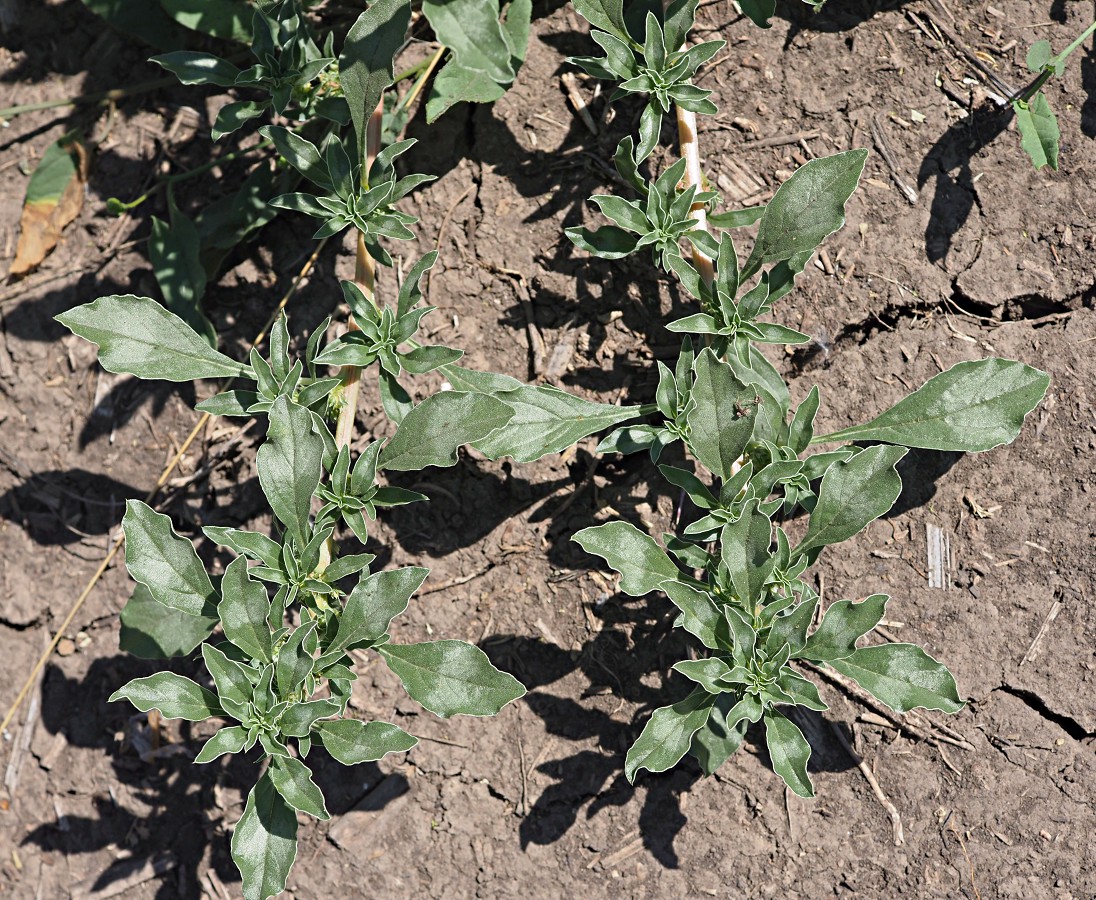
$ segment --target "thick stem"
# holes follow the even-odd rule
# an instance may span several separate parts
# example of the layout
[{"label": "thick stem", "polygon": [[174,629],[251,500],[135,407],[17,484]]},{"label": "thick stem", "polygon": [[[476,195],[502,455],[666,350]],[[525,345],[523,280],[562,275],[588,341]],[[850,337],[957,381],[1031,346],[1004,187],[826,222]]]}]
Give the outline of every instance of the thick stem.
[{"label": "thick stem", "polygon": [[[705,189],[700,155],[696,116],[693,112],[675,106],[678,129],[680,154],[686,161],[686,169],[683,181],[685,190],[694,185],[699,192]],[[714,261],[694,245],[693,250],[693,262],[702,279],[709,284],[715,279]],[[708,226],[705,205],[699,202],[692,205],[690,216],[696,221],[698,230],[708,232]]]},{"label": "thick stem", "polygon": [[[360,385],[360,368],[355,366],[343,367],[343,404],[336,424],[335,439],[337,447],[348,446],[352,440]],[[359,231],[356,252],[355,282],[370,302],[375,304],[375,262],[369,254],[365,245],[364,237]],[[383,98],[370,117],[367,127],[366,142],[366,157],[362,174],[363,185],[380,148]],[[348,320],[347,331],[359,330],[352,314]]]}]

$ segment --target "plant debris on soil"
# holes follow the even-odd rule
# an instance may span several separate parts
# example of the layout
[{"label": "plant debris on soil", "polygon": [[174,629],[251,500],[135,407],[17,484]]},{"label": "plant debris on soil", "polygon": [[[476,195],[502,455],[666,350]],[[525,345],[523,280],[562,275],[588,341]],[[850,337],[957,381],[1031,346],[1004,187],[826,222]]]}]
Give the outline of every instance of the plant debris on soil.
[{"label": "plant debris on soil", "polygon": [[[651,710],[683,692],[667,668],[684,653],[664,598],[627,599],[569,536],[614,516],[667,531],[676,501],[642,456],[594,458],[595,441],[531,465],[487,462],[476,454],[416,485],[432,502],[393,510],[377,522],[389,565],[425,564],[433,573],[392,637],[424,641],[429,626],[476,643],[531,690],[496,719],[437,721],[404,696],[394,676],[362,659],[351,705],[424,738],[411,752],[345,770],[316,751],[316,771],[334,818],[302,821],[300,853],[286,895],[309,899],[359,889],[395,897],[629,896],[1083,898],[1096,896],[1096,577],[1094,484],[1096,351],[1096,84],[1091,54],[1047,88],[1063,129],[1061,171],[1033,170],[976,68],[930,25],[935,16],[1007,81],[1023,82],[1025,48],[1041,37],[1061,46],[1088,23],[1088,4],[831,1],[819,16],[788,2],[765,32],[720,0],[699,10],[698,36],[720,34],[729,45],[697,78],[724,110],[701,136],[708,176],[732,206],[759,202],[806,159],[862,146],[873,151],[847,220],[786,300],[786,322],[815,337],[810,347],[771,356],[791,378],[818,383],[842,418],[818,423],[826,431],[863,420],[954,363],[997,353],[1049,371],[1053,384],[1015,443],[982,456],[912,451],[902,465],[906,488],[893,511],[824,563],[818,587],[827,599],[893,594],[883,635],[919,643],[954,672],[969,705],[953,719],[925,712],[904,728],[830,683],[828,713],[797,717],[811,742],[815,801],[788,794],[755,737],[711,779],[692,764],[627,785],[622,757]],[[136,197],[165,166],[208,160],[210,117],[200,92],[173,86],[105,109],[31,112],[0,127],[0,250],[5,273],[14,257],[27,175],[46,148],[79,121],[94,137],[86,203],[36,273],[0,284],[0,667],[5,709],[114,541],[127,498],[144,497],[195,421],[202,387],[139,382],[99,370],[92,345],[65,334],[52,316],[104,293],[154,293],[142,246],[163,197],[117,219],[106,214],[107,197]],[[687,303],[641,259],[609,264],[574,251],[562,228],[596,221],[584,198],[609,186],[611,152],[639,109],[606,106],[579,78],[597,133],[575,115],[559,77],[590,42],[569,6],[537,4],[527,59],[512,90],[493,106],[459,106],[428,129],[421,113],[410,123],[415,169],[440,176],[406,205],[423,223],[410,257],[440,247],[428,301],[442,309],[436,340],[469,348],[468,365],[560,385],[603,401],[654,396],[653,360],[676,356],[678,340],[658,325]],[[225,825],[238,817],[248,779],[240,761],[193,767],[201,729],[104,701],[122,683],[155,667],[118,651],[118,611],[131,592],[121,561],[112,565],[71,624],[4,739],[0,824],[0,894],[15,897],[230,897],[239,889]],[[31,103],[117,87],[158,76],[142,48],[111,31],[74,0],[21,4],[0,43],[4,103]],[[253,463],[257,437],[226,425],[209,428],[188,452],[159,505],[191,537],[207,519],[262,529]],[[237,252],[206,298],[208,314],[239,352],[312,252],[310,222],[285,214]],[[350,243],[325,250],[293,303],[302,326],[331,312],[354,263]],[[362,443],[386,422],[373,385],[366,384],[357,429]],[[217,180],[187,182],[179,203],[211,201]]]}]

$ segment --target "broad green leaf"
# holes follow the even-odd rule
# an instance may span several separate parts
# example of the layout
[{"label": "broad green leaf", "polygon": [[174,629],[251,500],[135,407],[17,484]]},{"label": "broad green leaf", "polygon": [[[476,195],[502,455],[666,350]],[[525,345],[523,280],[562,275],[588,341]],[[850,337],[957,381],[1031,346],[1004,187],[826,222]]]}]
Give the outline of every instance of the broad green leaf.
[{"label": "broad green leaf", "polygon": [[523,386],[519,380],[505,375],[475,371],[451,364],[443,367],[441,372],[455,391],[493,394],[504,391],[509,391]]},{"label": "broad green leaf", "polygon": [[614,521],[581,530],[572,537],[586,552],[603,557],[610,567],[621,574],[620,590],[629,595],[639,597],[658,589],[664,581],[676,579],[680,574],[676,565],[654,539],[626,521]]},{"label": "broad green leaf", "polygon": [[297,627],[291,634],[279,650],[276,666],[276,690],[279,698],[289,698],[304,682],[313,669],[315,661],[307,648],[307,641],[315,627],[315,621],[310,621]]},{"label": "broad green leaf", "polygon": [[772,571],[776,561],[770,550],[772,539],[771,521],[757,510],[757,500],[748,504],[737,521],[723,526],[720,539],[721,559],[726,566],[736,593],[744,606],[752,606],[760,597],[763,587]]},{"label": "broad green leaf", "polygon": [[709,649],[718,649],[722,646],[717,636],[726,631],[722,614],[712,599],[707,593],[697,590],[675,579],[663,581],[659,586],[682,613],[681,626],[684,630],[695,636]]},{"label": "broad green leaf", "polygon": [[1039,73],[1050,63],[1053,56],[1052,48],[1050,42],[1046,40],[1041,40],[1034,43],[1029,49],[1026,59],[1026,64],[1030,71],[1035,73]]},{"label": "broad green leaf", "polygon": [[202,644],[202,654],[205,665],[215,684],[220,704],[224,709],[237,718],[241,718],[246,711],[248,702],[252,699],[254,688],[245,669],[240,663],[228,658],[224,652],[210,644]]},{"label": "broad green leaf", "polygon": [[163,605],[190,615],[211,617],[218,598],[207,573],[190,541],[176,534],[168,516],[157,513],[149,506],[139,500],[128,500],[123,525],[126,541],[125,557],[127,569],[134,580],[146,586],[154,599]]},{"label": "broad green leaf", "polygon": [[800,554],[809,550],[839,543],[857,534],[870,523],[890,510],[901,492],[902,484],[895,467],[907,452],[904,447],[874,446],[861,451],[847,461],[834,463],[828,468],[819,488],[817,503],[811,515],[807,532],[795,552]]},{"label": "broad green leaf", "polygon": [[407,751],[416,746],[418,740],[395,725],[377,721],[365,723],[355,719],[343,719],[327,722],[321,722],[317,729],[321,741],[331,756],[344,765],[351,765],[378,760],[389,753]]},{"label": "broad green leaf", "polygon": [[245,43],[250,43],[252,35],[252,8],[243,0],[217,0],[213,2],[206,0],[158,0],[161,7],[173,20],[188,29],[217,38]]},{"label": "broad green leaf", "polygon": [[497,394],[496,398],[509,406],[515,414],[506,423],[473,444],[492,460],[508,455],[520,462],[531,462],[551,453],[561,452],[586,436],[639,415],[641,407],[625,407],[592,402],[549,386],[525,386]]},{"label": "broad green leaf", "polygon": [[796,656],[806,643],[808,630],[813,621],[815,612],[819,602],[817,596],[800,603],[789,611],[774,618],[766,638],[766,647],[772,653],[778,652],[782,646],[788,646],[793,656]]},{"label": "broad green leaf", "polygon": [[456,392],[442,392],[431,396],[408,412],[392,437],[380,454],[379,468],[396,471],[417,471],[428,466],[448,467],[457,463],[459,447],[479,440],[510,420],[514,414],[508,405],[487,394]]},{"label": "broad green leaf", "polygon": [[356,645],[371,644],[387,633],[392,620],[407,608],[410,598],[421,585],[429,573],[429,569],[417,567],[406,567],[399,569],[379,572],[360,580],[346,599],[336,635],[326,652],[346,649]]},{"label": "broad green leaf", "polygon": [[755,722],[762,717],[762,706],[756,697],[747,694],[736,702],[734,694],[724,693],[717,696],[706,724],[694,734],[689,752],[695,757],[704,773],[710,776],[732,755],[738,750],[744,739],[746,730],[750,722]]},{"label": "broad green leaf", "polygon": [[777,262],[814,250],[828,236],[841,228],[845,221],[845,204],[856,189],[867,157],[867,150],[851,150],[831,156],[812,160],[800,168],[780,186],[762,216],[754,249],[742,271],[743,282],[754,274],[765,264]]},{"label": "broad green leaf", "polygon": [[958,451],[984,451],[1012,441],[1018,434],[1025,418],[1043,398],[1049,385],[1049,375],[1017,361],[995,358],[980,360],[962,362],[935,376],[916,391],[870,422],[812,439],[814,444],[842,440],[875,440],[917,448]]},{"label": "broad green leaf", "polygon": [[671,667],[700,686],[709,694],[718,694],[729,689],[727,685],[718,682],[718,679],[729,672],[731,668],[724,659],[717,657],[710,657],[702,659],[680,661]]},{"label": "broad green leaf", "polygon": [[655,710],[638,738],[626,754],[625,773],[629,783],[633,783],[638,772],[643,769],[657,773],[670,769],[689,751],[694,734],[707,722],[716,698],[699,688],[682,701]]},{"label": "broad green leaf", "polygon": [[410,696],[428,710],[443,718],[458,714],[480,716],[495,715],[508,703],[524,695],[526,690],[514,677],[497,669],[483,651],[473,645],[458,640],[445,640],[403,645],[386,644],[378,648],[388,665],[399,678]]},{"label": "broad green leaf", "polygon": [[217,617],[192,615],[158,603],[144,584],[137,583],[126,605],[119,614],[121,628],[119,636],[119,649],[141,658],[150,659],[163,659],[188,655],[212,633],[218,623]]},{"label": "broad green leaf", "polygon": [[611,34],[623,41],[630,42],[631,38],[625,25],[623,9],[623,0],[574,0],[573,5],[576,11],[595,27]]},{"label": "broad green leaf", "polygon": [[189,679],[171,672],[160,672],[151,676],[135,679],[116,691],[108,699],[108,703],[124,699],[130,701],[139,711],[146,712],[156,707],[165,718],[174,718],[192,721],[201,721],[213,716],[222,715],[223,711],[215,695]]},{"label": "broad green leaf", "polygon": [[761,205],[743,209],[714,214],[708,217],[708,221],[711,226],[727,229],[746,227],[755,223],[764,215],[765,205]]},{"label": "broad green leaf", "polygon": [[244,811],[233,831],[231,841],[232,858],[241,872],[245,900],[265,900],[283,891],[297,852],[297,821],[294,809],[281,797],[274,785],[272,774],[268,769],[248,795]]},{"label": "broad green leaf", "polygon": [[281,395],[270,408],[267,439],[257,452],[256,464],[261,487],[275,514],[303,548],[309,542],[309,520],[312,498],[320,482],[324,447],[323,439],[314,431],[311,413]]},{"label": "broad green leaf", "polygon": [[771,28],[769,20],[776,12],[776,0],[738,0],[740,9],[747,16],[757,25],[763,28]]},{"label": "broad green leaf", "polygon": [[290,129],[280,126],[268,126],[260,129],[260,133],[273,142],[278,151],[290,165],[312,182],[326,191],[334,190],[326,163],[316,146]]},{"label": "broad green leaf", "polygon": [[1056,117],[1049,105],[1044,93],[1040,90],[1030,101],[1014,100],[1012,104],[1021,136],[1021,147],[1029,155],[1035,168],[1039,169],[1048,165],[1054,170],[1058,170],[1060,131]]},{"label": "broad green leaf", "polygon": [[262,116],[269,105],[265,102],[248,101],[244,100],[226,104],[219,110],[211,131],[211,136],[214,141],[219,141],[222,137],[235,132],[244,126],[248,121]]},{"label": "broad green leaf", "polygon": [[167,49],[180,46],[184,40],[184,34],[158,5],[147,0],[82,0],[83,4],[94,13],[104,19],[113,27],[125,33],[133,36],[158,49]]},{"label": "broad green leaf", "polygon": [[269,770],[272,782],[283,799],[293,808],[321,820],[326,820],[331,817],[326,808],[322,792],[312,779],[312,772],[303,762],[293,757],[273,756]]},{"label": "broad green leaf", "polygon": [[611,260],[626,257],[637,250],[639,237],[615,225],[607,225],[592,231],[583,227],[573,227],[565,229],[566,236],[579,248],[600,258]]},{"label": "broad green leaf", "polygon": [[777,710],[770,708],[764,714],[767,747],[773,767],[793,792],[802,797],[809,798],[814,796],[813,786],[807,772],[807,765],[811,752],[811,748],[799,728]]},{"label": "broad green leaf", "polygon": [[226,569],[221,582],[222,599],[217,608],[226,639],[251,657],[266,662],[272,661],[272,644],[268,618],[271,606],[265,585],[258,581],[251,579],[247,573],[247,560],[242,556],[236,558]]},{"label": "broad green leaf", "polygon": [[844,659],[829,661],[829,665],[841,674],[855,681],[896,712],[907,712],[916,708],[941,710],[948,713],[956,713],[963,707],[954,678],[948,670],[919,647],[911,644],[885,644],[858,649]]},{"label": "broad green leaf", "polygon": [[409,0],[376,0],[358,18],[348,33],[339,58],[339,79],[348,103],[357,139],[357,161],[364,161],[366,148],[366,125],[381,99],[384,91],[393,81],[393,59],[403,43],[411,11]]},{"label": "broad green leaf", "polygon": [[463,69],[481,71],[497,84],[506,85],[513,81],[515,72],[511,62],[511,49],[502,29],[497,4],[481,0],[424,0],[422,8],[439,41],[451,49],[458,65]]},{"label": "broad green leaf", "polygon": [[244,749],[248,739],[248,729],[242,726],[233,726],[223,727],[205,742],[194,761],[197,765],[211,762],[223,755],[238,753]]},{"label": "broad green leaf", "polygon": [[826,711],[829,707],[821,699],[816,686],[808,680],[797,674],[787,667],[783,667],[780,672],[777,681],[777,685],[782,692],[793,699],[796,706],[802,706],[817,711]]},{"label": "broad green leaf", "polygon": [[809,636],[802,650],[793,649],[793,657],[824,662],[846,658],[854,654],[856,641],[872,630],[883,617],[889,596],[881,594],[874,594],[859,602],[844,600],[833,603],[826,611],[822,621],[817,630]]},{"label": "broad green leaf", "polygon": [[151,60],[173,74],[185,85],[210,84],[222,87],[232,87],[241,72],[234,64],[211,54],[200,52],[179,50],[150,58]]},{"label": "broad green leaf", "polygon": [[281,734],[285,736],[302,738],[307,736],[315,724],[320,720],[339,714],[341,707],[338,701],[330,699],[322,699],[304,702],[291,703],[284,712],[278,721],[277,725]]},{"label": "broad green leaf", "polygon": [[99,363],[110,372],[131,374],[140,378],[184,382],[205,378],[231,378],[250,375],[250,369],[215,350],[185,322],[152,299],[130,295],[110,295],[74,308],[54,318],[75,334],[99,345]]},{"label": "broad green leaf", "polygon": [[734,467],[752,436],[759,403],[755,402],[757,392],[737,378],[730,366],[719,360],[709,348],[698,356],[694,365],[695,379],[691,395],[695,405],[688,414],[689,445],[697,459],[723,480],[727,480],[733,475]]}]

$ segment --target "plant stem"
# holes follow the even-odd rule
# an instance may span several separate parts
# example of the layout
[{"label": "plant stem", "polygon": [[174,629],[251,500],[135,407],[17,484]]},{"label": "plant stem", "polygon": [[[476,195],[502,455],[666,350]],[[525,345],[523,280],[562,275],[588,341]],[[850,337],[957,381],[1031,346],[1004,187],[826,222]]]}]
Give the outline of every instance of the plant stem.
[{"label": "plant stem", "polygon": [[1036,95],[1055,73],[1056,67],[1061,64],[1092,35],[1096,32],[1096,21],[1092,22],[1074,41],[1059,54],[1051,60],[1031,83],[1019,92],[1016,96],[1009,98],[1013,103],[1020,102],[1027,103]]},{"label": "plant stem", "polygon": [[68,98],[14,106],[0,109],[0,119],[9,119],[20,114],[51,109],[88,104],[100,104],[112,102],[172,85],[177,83],[177,79],[174,75],[145,82],[126,88],[119,88]]},{"label": "plant stem", "polygon": [[1068,46],[1056,57],[1054,61],[1059,63],[1063,62],[1091,36],[1096,32],[1096,21],[1093,21],[1077,39]]},{"label": "plant stem", "polygon": [[[360,367],[347,365],[343,370],[343,403],[336,425],[335,440],[337,447],[348,446],[352,440],[360,385]],[[363,234],[358,232],[356,254],[355,281],[369,301],[375,305],[375,264],[366,247]],[[362,172],[363,184],[380,148],[381,125],[383,110],[383,98],[370,117],[367,127],[366,144],[366,158]],[[359,330],[351,313],[347,326],[348,331]]]},{"label": "plant stem", "polygon": [[[696,115],[692,112],[675,105],[681,156],[687,161],[683,185],[685,189],[695,186],[699,192],[703,188],[703,174],[701,165]],[[694,264],[702,279],[710,285],[715,279],[714,261],[694,245],[692,251]],[[706,209],[703,203],[697,202],[692,205],[690,216],[697,222],[696,229],[708,232]]]}]

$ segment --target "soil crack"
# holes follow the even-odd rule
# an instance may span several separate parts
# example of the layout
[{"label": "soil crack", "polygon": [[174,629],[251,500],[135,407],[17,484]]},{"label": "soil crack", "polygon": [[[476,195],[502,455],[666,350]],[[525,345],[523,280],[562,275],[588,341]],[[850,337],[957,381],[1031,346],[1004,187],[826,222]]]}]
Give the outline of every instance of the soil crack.
[{"label": "soil crack", "polygon": [[1096,737],[1096,732],[1088,732],[1078,721],[1071,717],[1051,709],[1043,698],[1033,691],[1002,683],[995,691],[1000,691],[1018,699],[1038,714],[1043,718],[1057,725],[1071,737],[1075,740],[1080,741]]}]

